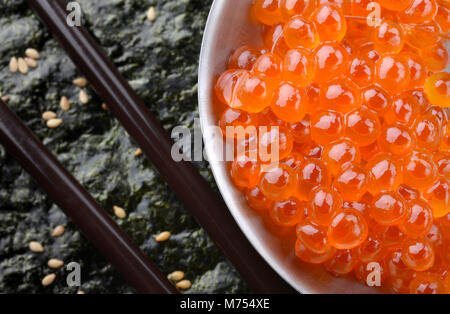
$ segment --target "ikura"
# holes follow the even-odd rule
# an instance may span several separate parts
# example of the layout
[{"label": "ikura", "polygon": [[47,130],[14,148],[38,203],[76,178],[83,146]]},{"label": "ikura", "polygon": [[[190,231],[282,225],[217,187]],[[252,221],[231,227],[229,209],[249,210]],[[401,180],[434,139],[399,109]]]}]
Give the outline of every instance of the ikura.
[{"label": "ikura", "polygon": [[[242,46],[232,52],[225,71],[218,78],[215,89],[219,125],[223,132],[230,128],[233,132],[224,134],[224,140],[238,148],[230,165],[231,182],[243,193],[253,214],[260,216],[268,232],[280,239],[284,250],[291,249],[300,261],[319,265],[335,276],[351,275],[365,285],[376,264],[381,273],[382,288],[397,293],[450,293],[450,74],[445,70],[450,62],[446,44],[450,27],[450,0],[379,0],[383,20],[364,21],[377,7],[368,0],[254,0],[251,9],[254,20],[262,24],[263,47]],[[249,130],[256,128],[254,134],[240,133],[234,129]]]},{"label": "ikura", "polygon": [[363,215],[359,211],[352,209],[346,209],[337,213],[333,218],[328,228],[328,240],[330,245],[340,250],[351,249],[359,246],[368,237],[368,225]]},{"label": "ikura", "polygon": [[297,181],[296,175],[293,169],[286,165],[282,164],[278,164],[277,166],[272,167],[262,174],[259,183],[259,187],[264,196],[271,200],[281,200],[286,199],[294,195]]}]

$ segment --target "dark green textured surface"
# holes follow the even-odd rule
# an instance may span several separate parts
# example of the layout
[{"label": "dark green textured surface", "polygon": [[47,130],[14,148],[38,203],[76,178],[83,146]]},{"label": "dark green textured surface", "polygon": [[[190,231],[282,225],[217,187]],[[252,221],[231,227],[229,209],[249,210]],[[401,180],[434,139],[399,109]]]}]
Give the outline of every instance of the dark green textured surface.
[{"label": "dark green textured surface", "polygon": [[[188,293],[224,293],[247,292],[246,288],[233,269],[161,179],[153,167],[143,156],[137,158],[133,155],[137,147],[111,115],[101,109],[101,102],[88,87],[91,102],[83,106],[78,100],[79,89],[71,84],[72,80],[80,75],[72,63],[27,6],[24,0],[0,0],[0,92],[10,97],[9,105],[27,124],[67,168],[112,216],[112,205],[118,205],[126,209],[128,217],[118,222],[122,227],[160,267],[165,274],[180,268],[194,284]],[[178,124],[193,127],[193,121],[197,116],[197,66],[202,34],[212,0],[80,0],[84,15],[83,23],[102,46],[126,78],[168,131]],[[57,279],[52,286],[44,288],[40,283],[43,276],[51,271],[46,265],[48,258],[59,258],[67,263],[73,261],[80,263],[82,268],[82,290],[88,293],[129,293],[134,292],[67,219],[61,210],[54,205],[15,161],[11,159],[0,145],[0,293],[75,293],[77,288],[67,288],[64,268],[57,271]],[[27,47],[36,47],[41,53],[39,67],[25,75],[9,73],[8,64],[11,56],[22,56]],[[42,111],[53,110],[64,120],[63,125],[56,129],[48,129],[41,118]],[[29,252],[28,243],[33,240],[40,241],[45,247],[45,253],[37,254]],[[59,98],[64,95],[68,96],[73,107],[67,113],[59,110]],[[159,244],[154,241],[154,236],[165,229],[173,233],[169,241]],[[66,225],[66,233],[62,237],[54,239],[50,236],[51,229],[60,224]],[[156,6],[157,18],[154,22],[146,21],[145,13],[151,5]],[[196,163],[202,174],[213,184],[213,180],[206,163]]]}]

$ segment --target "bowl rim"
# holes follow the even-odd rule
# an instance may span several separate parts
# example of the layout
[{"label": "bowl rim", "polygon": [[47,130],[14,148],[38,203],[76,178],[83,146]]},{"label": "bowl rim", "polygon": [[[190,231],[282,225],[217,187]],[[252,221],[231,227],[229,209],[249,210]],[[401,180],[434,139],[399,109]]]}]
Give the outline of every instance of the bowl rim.
[{"label": "bowl rim", "polygon": [[249,228],[248,224],[243,217],[238,205],[234,199],[230,190],[225,183],[229,178],[225,177],[219,170],[220,166],[218,161],[211,157],[217,155],[213,149],[213,145],[208,145],[209,139],[206,135],[205,129],[211,125],[208,121],[213,114],[211,108],[212,101],[211,96],[211,85],[208,73],[210,70],[207,63],[212,54],[214,38],[218,31],[219,23],[212,22],[220,19],[221,14],[228,0],[214,0],[210,10],[205,29],[201,48],[198,75],[198,94],[200,122],[205,148],[214,178],[225,202],[232,215],[239,227],[256,250],[260,254],[273,270],[277,272],[283,279],[298,291],[305,294],[315,293],[299,285],[299,283],[292,279],[288,272],[280,266],[271,253],[261,242]]}]

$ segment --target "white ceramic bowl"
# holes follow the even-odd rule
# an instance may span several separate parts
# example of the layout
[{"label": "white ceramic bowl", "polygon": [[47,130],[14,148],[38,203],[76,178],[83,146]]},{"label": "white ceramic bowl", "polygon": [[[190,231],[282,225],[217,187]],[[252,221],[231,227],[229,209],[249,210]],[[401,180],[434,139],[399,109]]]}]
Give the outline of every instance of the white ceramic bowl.
[{"label": "white ceramic bowl", "polygon": [[224,70],[231,51],[245,44],[256,45],[261,44],[260,28],[250,23],[248,12],[252,0],[215,0],[208,19],[201,51],[199,75],[199,105],[200,117],[207,154],[210,161],[214,176],[223,197],[228,207],[241,229],[255,248],[275,271],[298,291],[302,293],[376,293],[376,289],[365,286],[351,279],[334,277],[320,267],[300,262],[294,255],[292,251],[288,254],[282,251],[280,241],[266,230],[259,216],[250,210],[241,192],[235,188],[230,179],[225,162],[219,161],[221,156],[215,145],[220,145],[222,138],[205,131],[210,127],[217,125],[218,116],[214,106],[213,89],[217,78]]}]

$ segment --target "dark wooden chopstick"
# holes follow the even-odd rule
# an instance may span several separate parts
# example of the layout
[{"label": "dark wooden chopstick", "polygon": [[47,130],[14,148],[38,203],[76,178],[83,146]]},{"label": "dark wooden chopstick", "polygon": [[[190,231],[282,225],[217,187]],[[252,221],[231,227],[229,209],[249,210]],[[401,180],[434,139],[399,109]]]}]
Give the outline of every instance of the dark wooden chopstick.
[{"label": "dark wooden chopstick", "polygon": [[223,202],[201,176],[192,164],[188,162],[175,162],[171,156],[173,142],[158,121],[153,117],[148,109],[135,93],[113,64],[106,56],[98,45],[83,27],[71,27],[66,23],[67,13],[64,6],[60,0],[28,0],[28,4],[32,7],[53,35],[59,42],[111,111],[139,145],[145,154],[155,165],[162,177],[166,181],[186,207],[236,268],[252,290],[258,293],[294,293],[293,289],[273,271],[251,245],[237,225]]},{"label": "dark wooden chopstick", "polygon": [[83,233],[106,258],[139,293],[158,293],[165,294],[178,292],[157,268],[117,225],[114,221],[98,204],[92,197],[45,147],[22,121],[7,106],[4,102],[0,99],[0,142],[6,149],[25,169],[37,182],[49,196],[65,213]]}]

